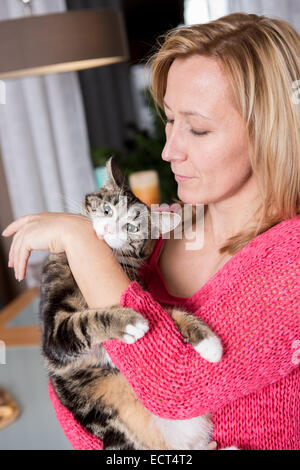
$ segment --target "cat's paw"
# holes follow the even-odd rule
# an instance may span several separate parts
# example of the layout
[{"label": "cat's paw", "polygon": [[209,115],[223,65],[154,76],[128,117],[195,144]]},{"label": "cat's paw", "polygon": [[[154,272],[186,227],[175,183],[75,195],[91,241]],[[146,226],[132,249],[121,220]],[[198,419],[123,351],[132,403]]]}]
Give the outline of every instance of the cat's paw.
[{"label": "cat's paw", "polygon": [[205,359],[210,362],[217,362],[221,359],[223,350],[221,342],[206,323],[199,318],[188,312],[174,308],[168,309],[179,330],[186,342],[190,343],[199,354]]},{"label": "cat's paw", "polygon": [[218,449],[223,451],[224,450],[231,450],[229,451],[234,450],[240,450],[238,447],[234,446],[231,446],[229,447]]},{"label": "cat's paw", "polygon": [[132,344],[133,343],[144,336],[149,329],[149,327],[148,323],[146,319],[140,319],[134,324],[128,324],[125,329],[125,333],[122,340],[128,344]]},{"label": "cat's paw", "polygon": [[217,362],[221,359],[223,351],[222,345],[221,342],[217,336],[213,335],[214,336],[209,336],[206,338],[202,340],[196,345],[194,345],[194,349],[200,354],[200,356],[207,360],[209,362],[213,362],[213,363]]},{"label": "cat's paw", "polygon": [[217,442],[215,441],[211,441],[205,448],[205,450],[217,450]]},{"label": "cat's paw", "polygon": [[149,329],[148,320],[139,313],[132,309],[128,308],[124,308],[119,311],[118,318],[118,333],[116,337],[127,344],[131,344],[143,337]]},{"label": "cat's paw", "polygon": [[94,329],[95,343],[103,341],[117,339],[129,344],[133,343],[144,336],[149,329],[148,320],[141,315],[141,314],[130,308],[126,308],[119,305],[111,306],[110,310],[105,309],[96,312],[96,320]]}]

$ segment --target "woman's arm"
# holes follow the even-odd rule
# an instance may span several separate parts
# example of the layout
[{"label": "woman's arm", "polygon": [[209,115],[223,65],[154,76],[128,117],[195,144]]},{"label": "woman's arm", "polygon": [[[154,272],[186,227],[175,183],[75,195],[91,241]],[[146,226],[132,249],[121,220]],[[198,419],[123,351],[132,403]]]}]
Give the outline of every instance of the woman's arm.
[{"label": "woman's arm", "polygon": [[68,232],[65,236],[65,250],[72,273],[90,309],[91,308],[100,308],[120,304],[120,299],[123,292],[129,285],[130,281],[115,257],[111,249],[104,240],[98,238],[94,230],[91,226],[89,231],[85,231],[74,234]]},{"label": "woman's arm", "polygon": [[90,219],[79,214],[42,212],[42,213],[25,215],[11,222],[2,233],[2,236],[9,237],[14,235],[9,254],[9,267],[14,268],[17,279],[21,280],[25,278],[28,259],[32,250],[40,250],[55,253],[66,252],[70,266],[81,290],[91,308],[119,304],[121,293],[131,283],[114,256],[109,246],[102,240],[98,238],[93,227]]},{"label": "woman's arm", "polygon": [[[105,347],[113,361],[130,383],[141,402],[153,413],[168,419],[188,419],[219,408],[230,402],[279,380],[298,367],[292,359],[295,352],[293,345],[300,336],[299,313],[299,260],[300,240],[298,219],[297,232],[291,232],[289,223],[283,226],[278,237],[273,240],[266,234],[264,243],[259,236],[226,264],[219,277],[219,282],[207,283],[208,296],[202,288],[195,314],[208,323],[224,344],[224,355],[221,361],[215,364],[208,363],[198,355],[190,345],[185,343],[167,311],[135,282],[130,283],[111,256],[111,251],[102,240],[86,243],[76,236],[69,244],[67,254],[74,276],[89,305],[94,307],[121,303],[124,307],[133,308],[149,319],[150,329],[146,335],[131,346],[114,339],[105,343]],[[80,258],[76,255],[81,250],[82,254]]]}]

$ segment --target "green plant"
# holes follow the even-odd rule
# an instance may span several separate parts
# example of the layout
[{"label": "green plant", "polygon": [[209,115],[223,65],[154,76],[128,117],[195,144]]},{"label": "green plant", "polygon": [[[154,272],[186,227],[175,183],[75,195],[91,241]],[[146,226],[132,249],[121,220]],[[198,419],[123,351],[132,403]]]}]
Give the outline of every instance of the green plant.
[{"label": "green plant", "polygon": [[153,99],[148,90],[142,92],[151,112],[153,125],[153,133],[151,134],[146,130],[139,130],[135,124],[130,124],[129,127],[133,135],[132,138],[125,140],[124,145],[124,150],[122,151],[116,149],[105,147],[91,149],[91,156],[94,167],[104,165],[111,155],[115,155],[123,173],[127,178],[133,172],[153,169],[157,171],[159,176],[160,186],[161,202],[171,203],[172,199],[177,197],[177,185],[170,167],[169,163],[162,160],[161,154],[165,141],[165,130],[163,121],[156,111],[155,105]]}]

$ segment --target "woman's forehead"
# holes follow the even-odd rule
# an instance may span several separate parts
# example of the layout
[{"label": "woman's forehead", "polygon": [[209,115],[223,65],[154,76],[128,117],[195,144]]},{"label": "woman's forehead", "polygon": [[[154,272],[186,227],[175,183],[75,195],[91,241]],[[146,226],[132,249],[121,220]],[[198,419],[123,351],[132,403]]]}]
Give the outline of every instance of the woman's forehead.
[{"label": "woman's forehead", "polygon": [[166,105],[172,110],[172,106],[181,107],[180,112],[185,113],[202,112],[206,116],[211,117],[211,112],[216,110],[216,106],[228,105],[230,102],[230,94],[228,81],[216,59],[214,59],[198,55],[196,55],[186,58],[176,58],[169,70],[166,91],[164,99]]}]

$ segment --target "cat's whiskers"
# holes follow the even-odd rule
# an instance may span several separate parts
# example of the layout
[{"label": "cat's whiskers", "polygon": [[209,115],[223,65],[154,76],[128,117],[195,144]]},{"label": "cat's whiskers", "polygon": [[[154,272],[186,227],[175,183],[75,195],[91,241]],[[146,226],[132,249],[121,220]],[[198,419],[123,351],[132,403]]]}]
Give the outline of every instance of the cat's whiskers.
[{"label": "cat's whiskers", "polygon": [[71,197],[61,192],[56,191],[54,194],[59,195],[61,199],[64,204],[65,205],[66,205],[66,201],[70,209],[78,212],[81,213],[84,211],[86,212],[81,203],[79,203],[71,198]]}]

